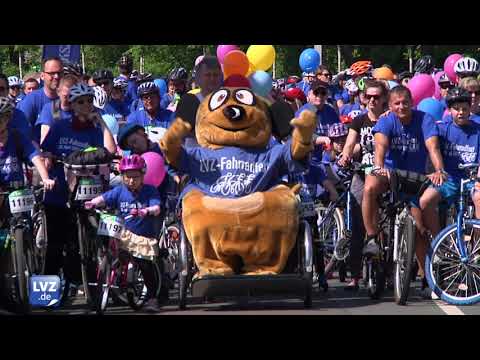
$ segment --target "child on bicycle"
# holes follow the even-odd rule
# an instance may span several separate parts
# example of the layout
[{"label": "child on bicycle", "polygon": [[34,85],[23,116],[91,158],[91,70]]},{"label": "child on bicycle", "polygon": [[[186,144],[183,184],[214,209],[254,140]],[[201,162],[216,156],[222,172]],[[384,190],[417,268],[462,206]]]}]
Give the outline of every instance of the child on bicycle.
[{"label": "child on bicycle", "polygon": [[147,289],[147,302],[145,308],[146,312],[159,312],[160,306],[156,297],[158,291],[153,262],[159,255],[157,232],[155,222],[159,220],[161,202],[159,193],[155,187],[143,183],[146,170],[146,163],[142,157],[136,154],[122,158],[120,165],[120,170],[123,180],[122,184],[94,199],[85,203],[85,208],[89,209],[105,206],[112,209],[118,210],[125,219],[125,228],[120,240],[120,248],[130,253],[140,265]]}]

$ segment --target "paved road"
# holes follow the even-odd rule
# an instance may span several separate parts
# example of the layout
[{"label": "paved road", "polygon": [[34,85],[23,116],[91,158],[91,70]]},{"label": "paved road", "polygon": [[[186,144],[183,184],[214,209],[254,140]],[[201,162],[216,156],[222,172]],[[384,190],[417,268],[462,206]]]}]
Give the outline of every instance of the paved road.
[{"label": "paved road", "polygon": [[[359,292],[353,293],[344,291],[343,285],[336,280],[331,280],[328,293],[320,292],[316,287],[314,295],[313,308],[307,310],[303,308],[303,301],[295,298],[278,299],[241,299],[236,301],[232,299],[217,300],[213,303],[205,303],[198,299],[190,299],[188,309],[184,311],[179,311],[176,305],[176,290],[172,290],[170,303],[163,307],[162,313],[157,314],[162,316],[171,315],[480,315],[480,305],[460,307],[450,306],[441,301],[425,300],[420,297],[419,290],[420,282],[415,283],[416,288],[407,306],[399,306],[395,304],[392,291],[387,292],[386,296],[380,301],[373,301],[369,299],[366,290],[362,288]],[[35,315],[80,315],[89,314],[85,310],[85,302],[80,298],[76,298],[72,305],[54,311],[34,310]],[[143,315],[142,311],[137,313],[127,307],[111,305],[107,311],[106,315]]]}]

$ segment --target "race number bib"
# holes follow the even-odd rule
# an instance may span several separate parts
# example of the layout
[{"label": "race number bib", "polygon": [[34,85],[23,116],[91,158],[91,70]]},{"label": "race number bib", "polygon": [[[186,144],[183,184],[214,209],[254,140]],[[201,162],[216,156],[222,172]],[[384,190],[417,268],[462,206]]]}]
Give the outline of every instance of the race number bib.
[{"label": "race number bib", "polygon": [[19,190],[12,192],[9,196],[9,200],[10,210],[12,214],[27,212],[31,211],[34,207],[35,199],[32,191],[28,189]]},{"label": "race number bib", "polygon": [[103,188],[102,183],[100,179],[80,179],[76,195],[75,200],[90,200],[102,194]]},{"label": "race number bib", "polygon": [[314,202],[302,202],[304,203],[300,203],[300,217],[303,218],[311,217],[315,216],[316,212],[315,211],[315,207]]},{"label": "race number bib", "polygon": [[120,240],[124,225],[122,218],[116,216],[105,214],[100,215],[100,221],[97,233],[97,235],[112,237]]}]

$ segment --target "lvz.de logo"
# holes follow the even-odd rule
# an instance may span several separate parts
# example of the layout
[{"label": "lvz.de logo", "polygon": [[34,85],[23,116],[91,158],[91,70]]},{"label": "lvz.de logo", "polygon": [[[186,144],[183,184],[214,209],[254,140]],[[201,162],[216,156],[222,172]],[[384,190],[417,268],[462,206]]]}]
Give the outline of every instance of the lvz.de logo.
[{"label": "lvz.de logo", "polygon": [[32,276],[30,279],[30,290],[29,294],[30,304],[35,307],[54,307],[60,305],[61,291],[60,278],[57,276]]}]

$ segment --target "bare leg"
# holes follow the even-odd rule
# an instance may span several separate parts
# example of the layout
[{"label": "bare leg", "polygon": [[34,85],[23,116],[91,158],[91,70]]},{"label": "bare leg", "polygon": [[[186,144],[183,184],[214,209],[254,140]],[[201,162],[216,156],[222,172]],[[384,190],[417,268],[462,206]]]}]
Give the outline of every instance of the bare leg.
[{"label": "bare leg", "polygon": [[364,221],[365,228],[367,236],[372,236],[378,233],[378,207],[377,197],[382,193],[386,191],[388,182],[387,178],[384,177],[368,175],[366,178],[362,204],[362,214]]}]

